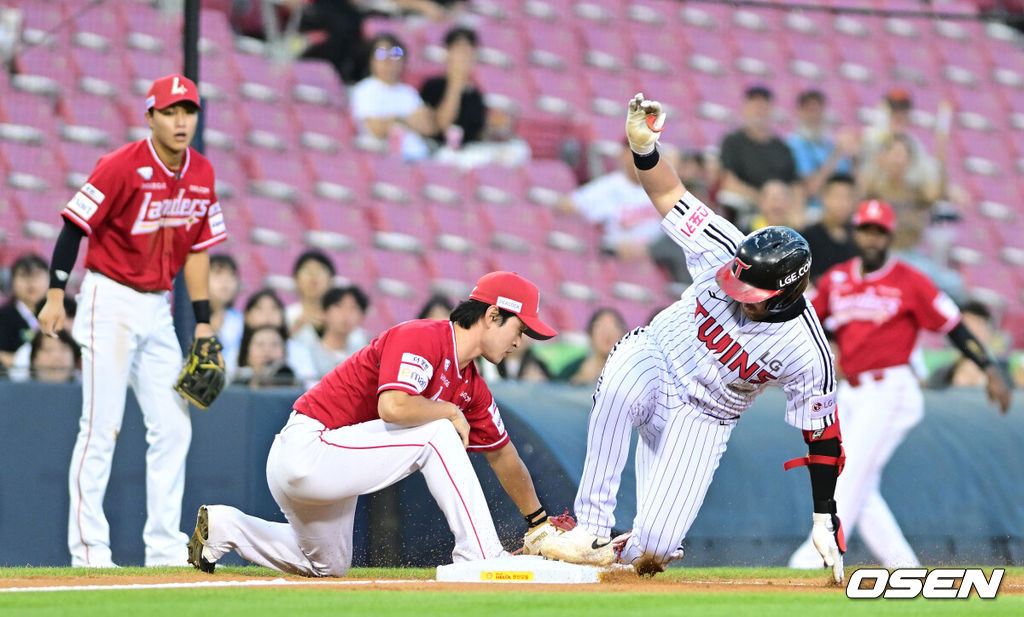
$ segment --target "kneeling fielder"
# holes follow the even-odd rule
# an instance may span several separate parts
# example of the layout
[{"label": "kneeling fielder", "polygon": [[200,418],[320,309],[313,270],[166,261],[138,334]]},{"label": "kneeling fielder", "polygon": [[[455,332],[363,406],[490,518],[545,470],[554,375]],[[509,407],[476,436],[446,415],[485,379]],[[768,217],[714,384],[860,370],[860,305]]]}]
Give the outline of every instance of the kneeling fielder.
[{"label": "kneeling fielder", "polygon": [[480,278],[470,297],[453,310],[450,321],[414,319],[389,329],[335,369],[295,402],[293,413],[271,447],[267,463],[267,479],[273,497],[286,516],[288,523],[267,522],[226,505],[200,507],[196,528],[188,547],[190,564],[211,573],[217,560],[232,549],[251,562],[284,572],[310,576],[344,576],[351,567],[353,520],[358,496],[386,488],[419,469],[455,535],[454,562],[496,557],[504,554],[478,480],[465,450],[482,451],[503,487],[526,518],[525,553],[535,555],[543,538],[554,531],[537,497],[529,473],[509,439],[492,395],[474,366],[477,356],[496,364],[521,343],[523,335],[545,340],[557,334],[538,317],[538,290],[532,283],[511,272],[495,272]]}]

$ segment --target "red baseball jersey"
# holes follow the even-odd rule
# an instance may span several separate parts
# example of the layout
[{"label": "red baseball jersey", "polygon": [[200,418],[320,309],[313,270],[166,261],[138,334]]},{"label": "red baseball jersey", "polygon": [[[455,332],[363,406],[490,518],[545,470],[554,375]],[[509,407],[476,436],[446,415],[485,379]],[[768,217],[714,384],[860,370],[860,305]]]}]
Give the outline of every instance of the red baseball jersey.
[{"label": "red baseball jersey", "polygon": [[923,274],[907,264],[892,258],[880,270],[861,276],[861,259],[855,258],[832,267],[822,276],[811,299],[819,319],[827,329],[835,332],[840,351],[839,362],[844,374],[851,375],[907,363],[921,329],[944,333],[948,332],[960,322],[961,315],[955,303]]},{"label": "red baseball jersey", "polygon": [[451,322],[439,320],[412,320],[390,328],[325,376],[295,403],[294,409],[321,422],[328,430],[379,419],[377,406],[379,394],[386,390],[400,390],[410,394],[453,403],[463,411],[470,426],[469,449],[479,451],[495,450],[509,443],[499,411],[491,393],[473,363],[460,371],[456,354],[454,329]]},{"label": "red baseball jersey", "polygon": [[90,236],[84,266],[140,291],[171,290],[174,275],[182,268],[188,253],[204,250],[226,239],[227,235],[222,212],[214,191],[214,169],[207,159],[191,148],[187,149],[180,172],[173,172],[163,165],[148,138],[124,146],[100,159],[88,180],[67,204],[61,215],[80,227]]}]

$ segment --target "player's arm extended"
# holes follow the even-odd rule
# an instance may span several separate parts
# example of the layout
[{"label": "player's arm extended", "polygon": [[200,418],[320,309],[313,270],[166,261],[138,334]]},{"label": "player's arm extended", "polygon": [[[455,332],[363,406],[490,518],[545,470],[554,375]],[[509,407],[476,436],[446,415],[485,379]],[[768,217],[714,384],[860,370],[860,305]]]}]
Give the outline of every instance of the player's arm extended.
[{"label": "player's arm extended", "polygon": [[508,442],[505,446],[497,450],[485,452],[485,456],[501,485],[523,515],[536,514],[538,510],[543,510],[537,495],[529,472],[512,443]]},{"label": "player's arm extended", "polygon": [[948,334],[949,339],[959,350],[962,354],[973,362],[984,371],[987,377],[986,389],[989,398],[998,404],[1002,413],[1007,413],[1011,398],[1009,385],[999,369],[993,361],[991,355],[985,346],[975,337],[971,333],[961,321]]},{"label": "player's arm extended", "polygon": [[81,241],[86,232],[69,219],[64,219],[64,225],[55,244],[50,266],[50,285],[46,295],[46,301],[38,316],[40,331],[49,336],[56,337],[57,331],[63,329],[66,317],[64,306],[65,287],[78,256]]},{"label": "player's arm extended", "polygon": [[209,283],[209,256],[206,250],[188,253],[183,269],[184,279],[192,304],[197,324],[194,336],[198,338],[210,337],[215,334],[210,324]]},{"label": "player's arm extended", "polygon": [[637,177],[651,201],[661,216],[665,217],[687,191],[675,171],[668,162],[662,160],[656,146],[665,121],[665,113],[658,102],[645,100],[642,94],[637,94],[629,103],[626,124],[626,132],[633,154]]}]

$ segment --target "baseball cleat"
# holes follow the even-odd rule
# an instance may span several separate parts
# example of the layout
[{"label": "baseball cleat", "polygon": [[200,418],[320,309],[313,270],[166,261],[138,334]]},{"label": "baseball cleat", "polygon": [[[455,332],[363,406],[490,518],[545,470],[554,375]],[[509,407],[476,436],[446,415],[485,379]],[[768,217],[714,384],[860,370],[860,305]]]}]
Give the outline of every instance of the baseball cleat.
[{"label": "baseball cleat", "polygon": [[207,560],[203,555],[203,549],[208,541],[209,537],[209,517],[206,505],[199,507],[196,526],[188,544],[188,563],[197,569],[206,573],[213,573],[217,562]]},{"label": "baseball cleat", "polygon": [[571,530],[548,538],[541,544],[540,553],[545,558],[583,565],[607,566],[616,561],[616,552],[612,538],[597,536],[578,526]]}]

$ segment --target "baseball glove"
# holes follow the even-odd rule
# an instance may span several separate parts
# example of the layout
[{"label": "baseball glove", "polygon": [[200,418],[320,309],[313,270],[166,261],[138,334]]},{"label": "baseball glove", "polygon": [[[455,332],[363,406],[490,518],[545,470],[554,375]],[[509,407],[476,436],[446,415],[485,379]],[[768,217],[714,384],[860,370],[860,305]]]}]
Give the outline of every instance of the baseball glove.
[{"label": "baseball glove", "polygon": [[208,408],[225,387],[226,381],[225,366],[221,352],[223,347],[215,335],[194,340],[189,354],[174,387],[185,399],[202,409]]}]

